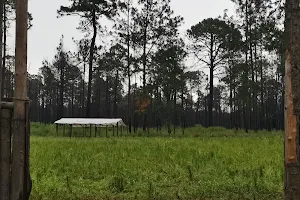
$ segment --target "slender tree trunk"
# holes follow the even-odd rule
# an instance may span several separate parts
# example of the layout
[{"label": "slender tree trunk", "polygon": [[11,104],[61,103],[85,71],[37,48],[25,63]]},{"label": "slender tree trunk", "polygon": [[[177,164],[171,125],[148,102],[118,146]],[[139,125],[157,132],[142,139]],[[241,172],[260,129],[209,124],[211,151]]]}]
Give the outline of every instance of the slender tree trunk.
[{"label": "slender tree trunk", "polygon": [[176,120],[176,112],[177,114],[176,109],[176,100],[177,92],[175,89],[174,93],[173,106],[173,120],[174,132],[174,136],[175,134]]},{"label": "slender tree trunk", "polygon": [[130,1],[128,0],[128,11],[127,13],[128,17],[127,21],[128,25],[127,40],[127,67],[128,85],[128,118],[128,125],[129,133],[131,133],[132,132],[131,127],[132,120],[131,111],[131,78],[130,61],[130,5]]},{"label": "slender tree trunk", "polygon": [[229,86],[230,93],[229,98],[230,114],[230,126],[228,127],[232,128],[233,124],[233,89],[232,78],[233,80],[232,71],[232,67],[230,63],[229,66],[230,64],[229,69],[229,77],[230,81]]},{"label": "slender tree trunk", "polygon": [[117,69],[117,74],[115,80],[115,84],[114,99],[114,117],[116,118],[118,114],[117,109],[118,109],[117,102],[117,97],[118,83],[119,76],[119,72]]},{"label": "slender tree trunk", "polygon": [[184,135],[185,123],[185,117],[184,102],[184,90],[182,86],[181,93],[181,110],[182,114],[181,115],[181,120],[182,132]]},{"label": "slender tree trunk", "polygon": [[58,113],[59,111],[59,118],[65,117],[64,116],[64,81],[65,83],[64,78],[65,75],[64,74],[65,69],[63,68],[65,68],[64,64],[59,63],[61,64],[59,64],[60,70],[60,92],[59,90],[60,94],[60,95],[59,99],[60,98],[58,109],[59,107]]},{"label": "slender tree trunk", "polygon": [[91,92],[92,86],[93,71],[93,67],[94,53],[96,40],[97,32],[97,25],[96,16],[96,12],[94,9],[92,12],[92,16],[93,32],[93,36],[91,42],[90,50],[89,67],[89,72],[88,87],[87,100],[86,115],[87,119],[89,117],[91,117],[91,96],[92,90]]},{"label": "slender tree trunk", "polygon": [[[249,21],[248,16],[249,18],[248,7],[248,0],[246,0],[246,16],[245,14],[246,20],[246,28],[245,32],[246,38],[246,50],[245,54],[246,60],[246,68],[244,77],[245,79],[245,86],[244,88],[246,92],[246,94],[249,94],[249,82],[248,78],[249,72],[248,58],[249,44]],[[251,98],[249,98],[249,95],[246,95],[245,100],[244,104],[243,102],[244,127],[246,132],[248,133],[249,125],[248,127],[250,119],[249,118],[250,108],[249,104],[251,100]],[[251,94],[250,95],[251,97]]]},{"label": "slender tree trunk", "polygon": [[98,93],[97,91],[98,96],[97,100],[98,98],[98,104],[97,102],[98,106],[98,116],[100,119],[102,111],[100,110],[102,109],[101,102],[101,90],[99,86],[98,89]]},{"label": "slender tree trunk", "polygon": [[261,53],[260,70],[260,77],[261,79],[260,84],[260,88],[261,104],[261,129],[265,129],[266,128],[265,123],[266,117],[265,119],[265,114],[264,97],[264,81],[263,66],[263,62],[262,47],[261,49]]},{"label": "slender tree trunk", "polygon": [[[6,11],[6,5],[7,4],[3,3],[3,49],[2,72],[2,80],[5,81],[6,67],[6,52],[7,34],[7,29],[6,18],[7,20]],[[9,82],[11,80],[7,80],[5,83],[3,82],[1,86],[1,91],[2,99],[4,96],[4,84],[6,87],[6,94],[8,94]],[[2,16],[1,14],[0,16]],[[1,37],[2,39],[2,36]]]},{"label": "slender tree trunk", "polygon": [[254,89],[255,79],[254,73],[255,73],[254,69],[253,48],[253,44],[252,39],[253,39],[250,35],[250,58],[251,74],[251,85],[250,83],[251,93],[249,94],[250,96],[250,110],[249,114],[250,122],[250,126],[249,124],[250,129],[255,129],[255,127],[253,115],[255,113],[254,108],[254,97],[255,93]]},{"label": "slender tree trunk", "polygon": [[[5,5],[4,1],[1,1],[0,6],[0,28],[1,26],[0,35],[0,56],[2,59],[3,43],[2,37],[3,39],[3,28],[2,30],[3,24],[3,9]],[[3,73],[4,69],[3,68],[2,62],[0,62],[0,78],[1,76],[0,85],[0,101],[1,101],[4,94],[3,93],[4,91],[2,90],[4,82],[4,78]],[[0,112],[1,110],[1,104],[0,106]]]},{"label": "slender tree trunk", "polygon": [[110,115],[110,111],[109,98],[109,94],[110,96],[109,91],[109,79],[107,75],[106,80],[106,106],[105,104],[106,108],[106,117],[109,117]]},{"label": "slender tree trunk", "polygon": [[84,71],[82,81],[82,115],[81,113],[82,117],[85,115],[85,81],[86,67],[86,62],[84,59]]},{"label": "slender tree trunk", "polygon": [[211,42],[210,51],[210,86],[209,103],[209,122],[208,126],[213,126],[213,100],[214,84],[214,54],[213,56],[214,41],[213,34],[211,34],[211,39],[210,37]]},{"label": "slender tree trunk", "polygon": [[74,117],[74,84],[72,84],[71,88],[72,86],[71,93],[71,117]]}]

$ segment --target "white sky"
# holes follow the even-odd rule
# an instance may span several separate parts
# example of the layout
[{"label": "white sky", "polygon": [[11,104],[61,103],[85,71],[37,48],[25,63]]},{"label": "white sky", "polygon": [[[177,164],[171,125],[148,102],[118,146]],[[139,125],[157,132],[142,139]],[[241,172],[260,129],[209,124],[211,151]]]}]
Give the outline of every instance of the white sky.
[{"label": "white sky", "polygon": [[[28,63],[29,73],[36,74],[41,66],[44,59],[52,60],[62,34],[64,35],[65,48],[72,51],[75,51],[75,46],[72,40],[72,36],[77,40],[82,38],[81,33],[76,28],[78,25],[79,19],[73,16],[57,18],[57,11],[61,5],[68,5],[70,0],[29,0],[29,12],[31,12],[33,16],[33,27],[29,30],[28,37]],[[184,19],[184,24],[181,28],[182,33],[193,25],[208,17],[218,17],[219,15],[223,15],[225,9],[229,10],[228,15],[233,14],[234,6],[230,0],[172,0],[171,6],[176,15],[181,15]],[[10,45],[10,49],[13,49],[14,41],[14,30],[11,29],[8,40]]]}]

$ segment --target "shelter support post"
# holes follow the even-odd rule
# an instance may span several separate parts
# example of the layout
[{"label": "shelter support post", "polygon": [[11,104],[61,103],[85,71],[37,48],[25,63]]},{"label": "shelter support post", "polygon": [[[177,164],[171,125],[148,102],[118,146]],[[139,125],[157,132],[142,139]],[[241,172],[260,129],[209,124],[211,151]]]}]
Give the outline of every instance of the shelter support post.
[{"label": "shelter support post", "polygon": [[73,127],[72,123],[69,128],[70,128],[69,132],[70,130],[69,134],[70,138],[72,137]]},{"label": "shelter support post", "polygon": [[92,135],[92,125],[90,124],[89,129],[90,135],[90,139]]},{"label": "shelter support post", "polygon": [[95,137],[97,137],[97,125],[95,125]]},{"label": "shelter support post", "polygon": [[119,136],[119,123],[117,123],[117,136]]},{"label": "shelter support post", "polygon": [[106,137],[108,137],[108,126],[106,124]]}]

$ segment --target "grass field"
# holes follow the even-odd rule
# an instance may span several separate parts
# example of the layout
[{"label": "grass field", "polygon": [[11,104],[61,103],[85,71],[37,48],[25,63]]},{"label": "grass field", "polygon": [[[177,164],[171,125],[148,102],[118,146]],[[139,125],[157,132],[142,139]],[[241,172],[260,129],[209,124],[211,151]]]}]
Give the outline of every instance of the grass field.
[{"label": "grass field", "polygon": [[101,199],[150,200],[159,199],[163,200],[184,199],[190,200],[199,199],[254,199],[263,200],[282,199],[283,185],[283,141],[282,134],[278,132],[262,132],[246,134],[241,131],[236,131],[219,128],[206,129],[201,127],[197,127],[185,130],[187,135],[183,136],[179,133],[170,137],[162,131],[161,135],[154,137],[130,136],[126,137],[74,138],[53,137],[55,133],[55,127],[32,124],[31,153],[31,170],[33,185],[31,199],[73,199],[84,200]]}]

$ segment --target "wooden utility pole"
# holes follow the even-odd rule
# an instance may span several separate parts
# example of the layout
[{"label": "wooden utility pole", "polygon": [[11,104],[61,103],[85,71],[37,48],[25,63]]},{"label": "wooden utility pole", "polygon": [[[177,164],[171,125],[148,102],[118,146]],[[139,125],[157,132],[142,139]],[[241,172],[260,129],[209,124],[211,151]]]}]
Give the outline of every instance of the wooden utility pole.
[{"label": "wooden utility pole", "polygon": [[28,0],[16,0],[16,24],[15,63],[15,85],[14,104],[13,127],[13,139],[12,158],[11,175],[12,173],[11,186],[11,200],[24,200],[29,198],[29,193],[28,191],[30,186],[29,173],[29,129],[28,110],[27,85],[27,38],[28,16]]},{"label": "wooden utility pole", "polygon": [[300,200],[300,146],[299,142],[300,108],[300,42],[300,7],[299,0],[286,0],[285,11],[286,15],[285,24],[286,51],[285,74],[285,200]]}]

